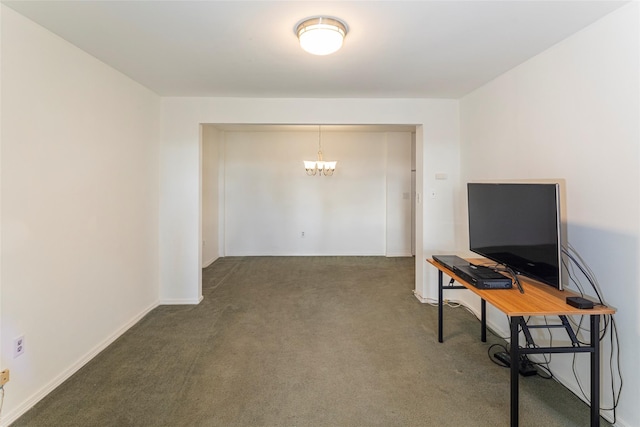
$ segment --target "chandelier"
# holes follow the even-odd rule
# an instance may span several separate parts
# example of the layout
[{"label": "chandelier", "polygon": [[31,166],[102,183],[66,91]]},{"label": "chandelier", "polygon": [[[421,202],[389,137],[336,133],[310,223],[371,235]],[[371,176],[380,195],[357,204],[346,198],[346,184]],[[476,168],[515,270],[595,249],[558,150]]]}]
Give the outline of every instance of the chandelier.
[{"label": "chandelier", "polygon": [[329,176],[333,175],[336,167],[337,161],[324,161],[323,158],[321,142],[321,126],[318,126],[318,146],[317,161],[303,161],[305,166],[306,174],[310,176],[315,176],[316,174],[319,176]]}]

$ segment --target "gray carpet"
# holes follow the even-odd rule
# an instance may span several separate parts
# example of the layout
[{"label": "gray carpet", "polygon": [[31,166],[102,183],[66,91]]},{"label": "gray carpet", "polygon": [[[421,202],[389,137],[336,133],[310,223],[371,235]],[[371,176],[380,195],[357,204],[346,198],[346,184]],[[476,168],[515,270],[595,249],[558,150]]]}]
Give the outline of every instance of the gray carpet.
[{"label": "gray carpet", "polygon": [[[445,343],[437,344],[437,308],[419,303],[413,295],[414,271],[413,258],[351,257],[255,257],[220,259],[203,271],[203,302],[197,306],[160,306],[22,417],[12,426],[415,426],[509,426],[509,370],[493,364],[486,355],[489,344],[501,341],[489,333],[488,344],[479,340],[479,321],[464,308],[445,308]],[[557,382],[536,377],[521,378],[520,426],[588,426],[589,408]]]}]

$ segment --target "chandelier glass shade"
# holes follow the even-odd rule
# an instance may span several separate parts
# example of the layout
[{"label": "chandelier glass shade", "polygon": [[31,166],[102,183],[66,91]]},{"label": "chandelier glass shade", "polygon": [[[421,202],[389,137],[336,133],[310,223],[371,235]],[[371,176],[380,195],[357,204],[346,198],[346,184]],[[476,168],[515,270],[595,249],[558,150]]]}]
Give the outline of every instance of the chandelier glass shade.
[{"label": "chandelier glass shade", "polygon": [[297,25],[296,30],[296,34],[303,50],[315,55],[327,55],[335,52],[342,47],[344,38],[347,33],[347,28],[345,23],[335,18],[318,16],[306,19]]},{"label": "chandelier glass shade", "polygon": [[337,161],[324,161],[323,158],[321,142],[321,128],[319,125],[318,130],[318,146],[317,161],[310,161],[304,160],[305,169],[307,175],[312,176],[318,175],[319,176],[331,176],[335,172]]}]

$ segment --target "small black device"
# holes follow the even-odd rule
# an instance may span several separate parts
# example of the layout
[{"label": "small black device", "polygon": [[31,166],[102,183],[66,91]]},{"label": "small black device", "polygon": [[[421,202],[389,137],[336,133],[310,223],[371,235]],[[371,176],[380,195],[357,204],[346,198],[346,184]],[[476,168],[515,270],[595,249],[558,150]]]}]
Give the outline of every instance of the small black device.
[{"label": "small black device", "polygon": [[573,297],[566,297],[566,302],[567,304],[580,309],[591,309],[594,307],[594,303],[592,301],[582,297],[575,296]]},{"label": "small black device", "polygon": [[[537,370],[531,362],[526,356],[522,356],[519,366],[519,371],[522,376],[531,376],[537,374]],[[499,352],[494,354],[494,357],[507,367],[510,367],[510,361],[511,361],[509,353],[505,352]]]},{"label": "small black device", "polygon": [[479,289],[510,289],[512,286],[512,281],[503,275],[485,266],[476,266],[472,264],[466,265],[453,266],[453,272],[474,286]]}]

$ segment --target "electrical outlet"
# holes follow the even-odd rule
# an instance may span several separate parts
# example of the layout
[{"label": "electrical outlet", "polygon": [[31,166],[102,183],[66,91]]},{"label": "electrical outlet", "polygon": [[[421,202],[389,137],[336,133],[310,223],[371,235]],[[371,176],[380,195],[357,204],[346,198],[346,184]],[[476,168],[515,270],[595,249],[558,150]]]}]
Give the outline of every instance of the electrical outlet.
[{"label": "electrical outlet", "polygon": [[13,353],[14,358],[15,358],[23,354],[25,349],[25,343],[24,336],[20,336],[20,337],[14,339],[14,355]]},{"label": "electrical outlet", "polygon": [[0,371],[0,387],[5,385],[8,381],[9,382],[10,377],[10,373],[9,369],[5,369],[5,370]]},{"label": "electrical outlet", "polygon": [[304,238],[305,237],[305,233],[303,230],[301,233],[301,238]]}]

